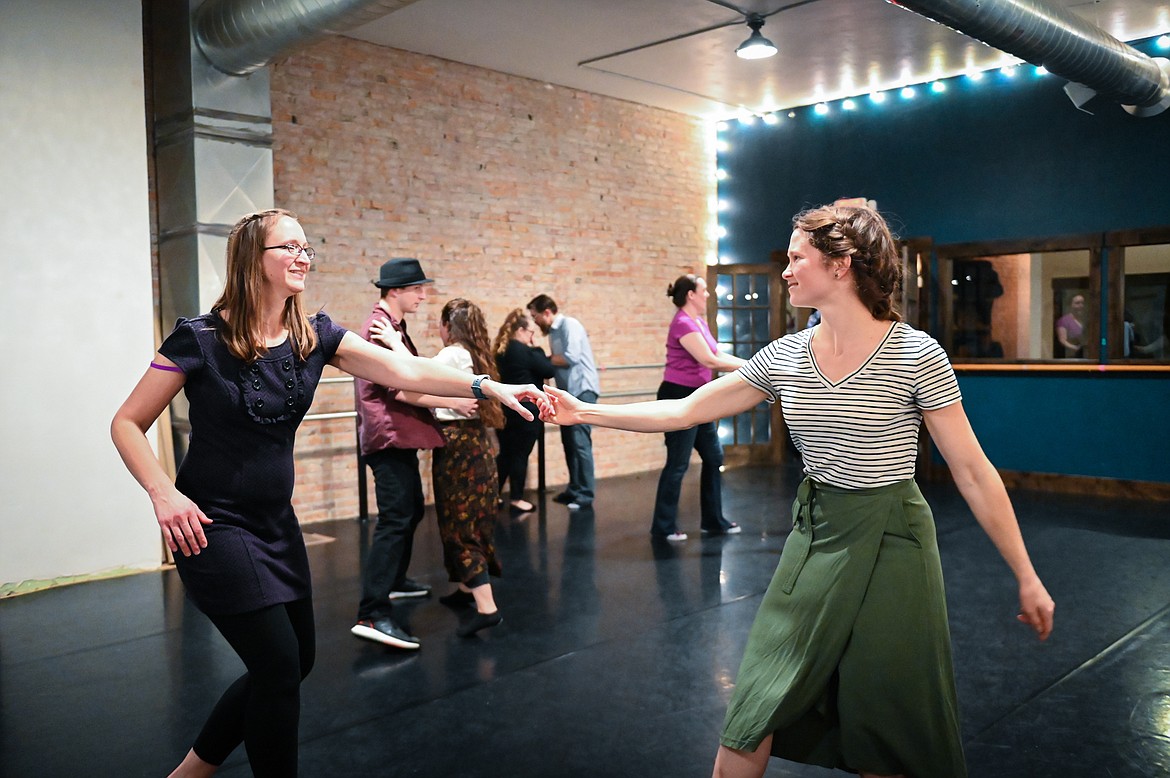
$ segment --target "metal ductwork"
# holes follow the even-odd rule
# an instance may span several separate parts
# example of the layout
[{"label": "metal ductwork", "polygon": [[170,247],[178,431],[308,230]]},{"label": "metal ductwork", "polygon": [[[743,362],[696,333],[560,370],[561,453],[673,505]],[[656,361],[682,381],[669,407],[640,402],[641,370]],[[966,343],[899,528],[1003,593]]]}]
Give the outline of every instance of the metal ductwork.
[{"label": "metal ductwork", "polygon": [[243,76],[261,69],[275,59],[327,34],[342,33],[372,21],[410,4],[416,0],[208,0],[197,8],[193,22],[194,37],[199,49],[215,68],[230,75]]},{"label": "metal ductwork", "polygon": [[1052,73],[1069,81],[1064,90],[1079,109],[1096,96],[1118,101],[1130,113],[1139,116],[1154,116],[1170,107],[1170,60],[1150,57],[1113,37],[1093,24],[1062,8],[1055,8],[1033,0],[890,0],[896,4],[1035,65],[1042,66]]}]

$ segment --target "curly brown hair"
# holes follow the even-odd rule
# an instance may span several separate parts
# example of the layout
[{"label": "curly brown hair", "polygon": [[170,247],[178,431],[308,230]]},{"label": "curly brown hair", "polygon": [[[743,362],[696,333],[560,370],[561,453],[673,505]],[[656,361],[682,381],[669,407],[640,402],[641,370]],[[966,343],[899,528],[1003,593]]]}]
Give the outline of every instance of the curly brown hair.
[{"label": "curly brown hair", "polygon": [[[461,345],[470,353],[475,374],[486,374],[493,380],[500,380],[491,349],[485,317],[479,307],[465,298],[453,298],[446,303],[441,311],[440,320],[447,330],[449,342]],[[500,428],[504,426],[504,417],[500,404],[493,400],[479,400],[479,416],[487,427]]]},{"label": "curly brown hair", "polygon": [[883,217],[875,210],[865,207],[839,206],[823,206],[798,213],[793,220],[794,227],[806,233],[810,244],[829,258],[849,257],[859,297],[874,318],[880,321],[902,321],[901,315],[897,308],[897,296],[901,287],[903,272],[902,264],[896,241]]}]

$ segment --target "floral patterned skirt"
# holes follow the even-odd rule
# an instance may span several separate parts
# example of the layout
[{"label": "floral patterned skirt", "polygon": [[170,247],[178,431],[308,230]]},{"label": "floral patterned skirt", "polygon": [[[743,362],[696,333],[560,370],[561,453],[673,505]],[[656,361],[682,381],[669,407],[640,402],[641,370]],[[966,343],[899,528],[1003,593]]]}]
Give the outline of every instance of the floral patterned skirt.
[{"label": "floral patterned skirt", "polygon": [[493,538],[497,514],[498,484],[497,467],[487,431],[479,419],[441,424],[446,446],[434,450],[432,470],[436,510],[444,554],[444,562],[450,581],[471,586],[487,583],[487,576],[501,576],[501,570],[495,551]]}]

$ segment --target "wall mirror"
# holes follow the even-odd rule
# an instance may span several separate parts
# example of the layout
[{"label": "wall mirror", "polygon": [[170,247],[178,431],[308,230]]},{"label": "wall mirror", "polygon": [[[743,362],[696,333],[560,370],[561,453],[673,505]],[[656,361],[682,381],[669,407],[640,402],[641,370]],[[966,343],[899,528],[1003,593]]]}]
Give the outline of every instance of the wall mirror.
[{"label": "wall mirror", "polygon": [[1170,345],[1167,341],[1167,332],[1170,328],[1170,236],[1165,230],[1142,234],[1119,233],[1108,235],[1106,253],[1111,288],[1116,288],[1117,303],[1110,313],[1108,332],[1108,351],[1110,358],[1145,363],[1170,361]]},{"label": "wall mirror", "polygon": [[1086,236],[1044,241],[939,246],[939,306],[942,344],[954,362],[988,360],[1012,362],[1097,359],[1099,352],[1099,298],[1100,236]]}]

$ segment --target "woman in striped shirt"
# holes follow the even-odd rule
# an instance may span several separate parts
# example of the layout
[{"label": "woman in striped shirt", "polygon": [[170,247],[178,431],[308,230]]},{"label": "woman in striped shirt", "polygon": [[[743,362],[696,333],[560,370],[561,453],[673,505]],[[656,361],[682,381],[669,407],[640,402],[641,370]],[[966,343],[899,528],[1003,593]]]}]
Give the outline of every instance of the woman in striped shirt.
[{"label": "woman in striped shirt", "polygon": [[725,721],[714,770],[716,776],[762,776],[770,755],[871,776],[909,775],[918,778],[961,778],[965,776],[941,567],[931,513],[913,479],[921,421],[951,468],[958,489],[1018,580],[1020,619],[1045,640],[1052,630],[1054,604],[1032,566],[1004,485],[975,438],[964,411],[957,382],[944,351],[934,339],[902,322],[894,304],[902,274],[895,241],[881,215],[869,208],[825,206],[796,215],[784,274],[792,304],[821,311],[821,324],[772,342],[735,373],[723,376],[683,399],[623,405],[589,405],[553,389],[553,411],[544,418],[562,424],[584,423],[647,433],[683,429],[778,400],[806,471],[793,506],[793,527],[753,625]]}]

